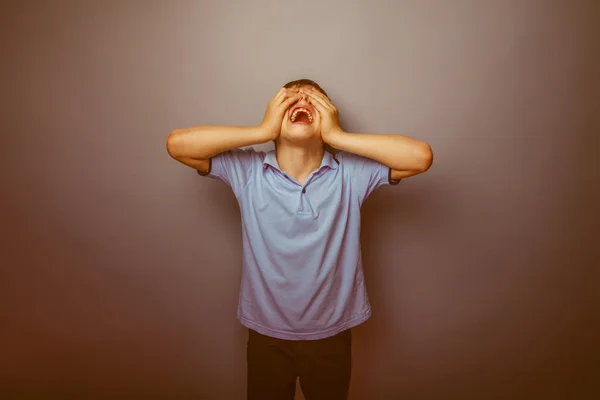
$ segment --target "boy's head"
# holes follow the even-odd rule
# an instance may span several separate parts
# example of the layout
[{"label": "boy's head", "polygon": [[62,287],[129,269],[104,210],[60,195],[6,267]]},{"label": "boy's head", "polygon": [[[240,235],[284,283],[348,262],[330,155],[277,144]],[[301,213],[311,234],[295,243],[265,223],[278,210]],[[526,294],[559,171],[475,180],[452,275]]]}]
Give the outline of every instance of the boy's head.
[{"label": "boy's head", "polygon": [[311,86],[326,96],[329,97],[322,87],[314,81],[309,79],[298,79],[300,80],[291,81],[284,85],[285,88],[299,88],[307,86]]},{"label": "boy's head", "polygon": [[[316,107],[310,103],[308,96],[306,95],[288,109],[285,114],[282,123],[280,138],[291,141],[298,140],[297,141],[314,139],[316,141],[321,141],[320,118]],[[327,93],[315,81],[308,79],[300,79],[289,82],[283,86],[286,88],[301,88],[310,86],[328,97]],[[326,144],[325,146],[326,150],[330,149]],[[278,141],[274,141],[276,146]]]}]

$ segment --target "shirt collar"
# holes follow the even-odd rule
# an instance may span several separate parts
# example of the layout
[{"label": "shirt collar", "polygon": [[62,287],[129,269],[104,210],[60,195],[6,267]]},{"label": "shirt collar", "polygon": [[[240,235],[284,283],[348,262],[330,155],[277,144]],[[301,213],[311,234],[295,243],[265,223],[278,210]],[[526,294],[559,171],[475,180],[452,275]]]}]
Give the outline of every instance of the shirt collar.
[{"label": "shirt collar", "polygon": [[[330,152],[324,150],[324,155],[320,167],[317,169],[319,170],[324,167],[328,167],[331,169],[337,169],[339,162]],[[277,161],[276,156],[276,150],[272,150],[267,152],[265,157],[263,161],[263,169],[265,169],[270,165],[274,167],[279,170],[281,170]]]}]

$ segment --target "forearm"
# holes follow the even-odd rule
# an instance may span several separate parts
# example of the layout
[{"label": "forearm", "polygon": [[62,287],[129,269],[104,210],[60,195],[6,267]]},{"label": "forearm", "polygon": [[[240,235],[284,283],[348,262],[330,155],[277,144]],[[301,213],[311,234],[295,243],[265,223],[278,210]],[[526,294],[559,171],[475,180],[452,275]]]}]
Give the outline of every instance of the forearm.
[{"label": "forearm", "polygon": [[375,160],[387,166],[392,169],[400,171],[424,171],[428,169],[431,164],[433,155],[430,147],[427,143],[405,136],[394,134],[350,133],[340,131],[327,139],[327,143],[337,149],[349,152]]},{"label": "forearm", "polygon": [[195,126],[195,127],[176,129],[168,136],[167,143],[167,148],[170,155],[175,158],[208,159],[223,152],[236,148],[269,142],[270,138],[265,133],[263,129],[258,126]]}]

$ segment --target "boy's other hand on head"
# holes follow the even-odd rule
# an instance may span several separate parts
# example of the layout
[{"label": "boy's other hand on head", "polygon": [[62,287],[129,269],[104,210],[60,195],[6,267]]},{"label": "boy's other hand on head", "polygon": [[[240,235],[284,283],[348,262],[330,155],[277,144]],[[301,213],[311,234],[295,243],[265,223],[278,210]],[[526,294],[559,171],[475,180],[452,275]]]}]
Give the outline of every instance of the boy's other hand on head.
[{"label": "boy's other hand on head", "polygon": [[311,87],[301,90],[309,96],[311,104],[313,104],[317,110],[320,116],[321,136],[324,142],[329,143],[328,140],[334,135],[342,131],[340,125],[338,109],[331,102],[328,97]]},{"label": "boy's other hand on head", "polygon": [[259,126],[265,135],[269,140],[275,140],[279,137],[284,116],[289,107],[300,99],[302,95],[300,93],[299,89],[295,88],[281,88],[268,104],[263,120]]}]

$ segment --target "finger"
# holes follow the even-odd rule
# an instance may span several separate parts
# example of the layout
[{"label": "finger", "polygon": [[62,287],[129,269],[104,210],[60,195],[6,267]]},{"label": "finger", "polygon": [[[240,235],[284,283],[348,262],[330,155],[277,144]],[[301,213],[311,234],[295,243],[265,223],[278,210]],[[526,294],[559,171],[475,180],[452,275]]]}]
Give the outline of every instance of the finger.
[{"label": "finger", "polygon": [[307,91],[306,93],[313,99],[321,102],[326,108],[331,110],[332,112],[335,108],[328,98],[324,95],[319,92],[313,91]]},{"label": "finger", "polygon": [[300,93],[295,93],[297,94],[294,94],[285,100],[281,105],[281,107],[285,110],[294,103],[298,101],[302,96]]},{"label": "finger", "polygon": [[[277,93],[274,97],[273,100],[276,104],[277,103],[287,94],[291,93],[294,89],[293,89],[282,87]],[[298,90],[296,89],[295,89],[296,91]]]},{"label": "finger", "polygon": [[285,89],[281,95],[281,96],[278,97],[277,102],[278,103],[285,101],[285,99],[291,96],[295,95],[299,93],[299,90],[296,88],[283,88]]},{"label": "finger", "polygon": [[312,100],[311,98],[311,105],[312,103],[315,107],[319,118],[322,118],[330,113],[330,112],[323,104],[318,102],[317,100]]},{"label": "finger", "polygon": [[329,100],[328,96],[327,96],[321,92],[312,87],[307,87],[306,89],[306,93],[313,94],[324,99],[328,99]]},{"label": "finger", "polygon": [[331,101],[328,96],[320,92],[315,90],[316,89],[311,88],[311,90],[309,93],[319,98],[328,106],[333,110],[335,110],[335,107]]},{"label": "finger", "polygon": [[321,113],[328,112],[332,112],[333,110],[325,101],[315,96],[310,96],[311,98],[311,103],[314,104]]},{"label": "finger", "polygon": [[273,98],[273,101],[276,102],[278,101],[281,96],[285,93],[286,89],[287,88],[283,87],[279,89],[279,90]]},{"label": "finger", "polygon": [[286,100],[291,97],[302,97],[302,94],[298,92],[290,91],[291,92],[286,92],[282,97],[282,102]]}]

